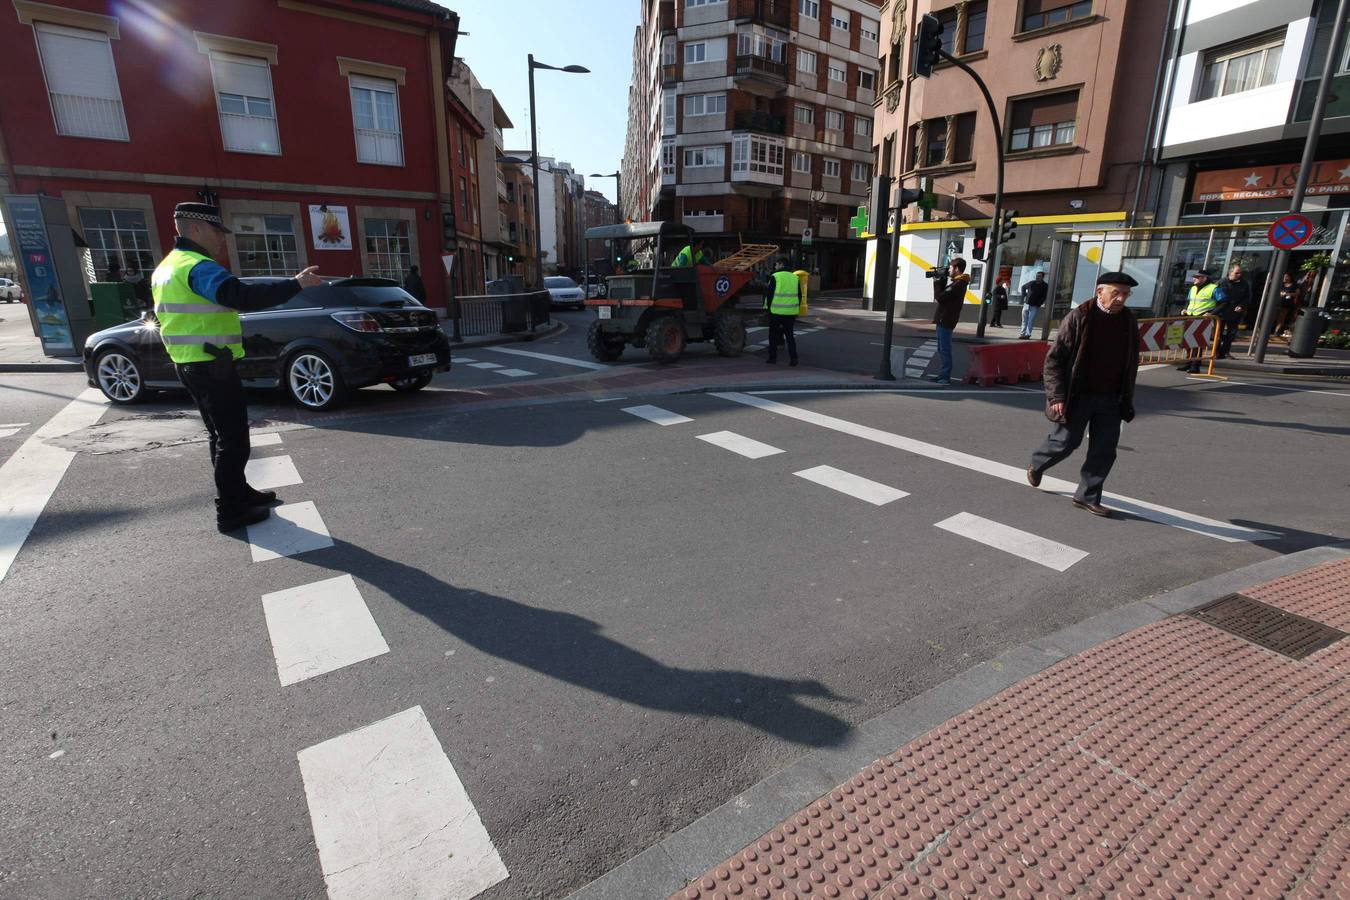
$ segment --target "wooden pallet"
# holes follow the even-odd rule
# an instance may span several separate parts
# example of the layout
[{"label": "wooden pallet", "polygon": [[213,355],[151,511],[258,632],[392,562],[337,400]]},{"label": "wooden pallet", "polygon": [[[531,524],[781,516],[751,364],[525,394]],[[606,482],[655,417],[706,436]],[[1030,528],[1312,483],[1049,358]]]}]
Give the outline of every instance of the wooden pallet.
[{"label": "wooden pallet", "polygon": [[739,250],[732,255],[718,261],[714,264],[714,268],[742,271],[749,270],[755,265],[772,257],[779,252],[778,246],[773,244],[742,244]]}]

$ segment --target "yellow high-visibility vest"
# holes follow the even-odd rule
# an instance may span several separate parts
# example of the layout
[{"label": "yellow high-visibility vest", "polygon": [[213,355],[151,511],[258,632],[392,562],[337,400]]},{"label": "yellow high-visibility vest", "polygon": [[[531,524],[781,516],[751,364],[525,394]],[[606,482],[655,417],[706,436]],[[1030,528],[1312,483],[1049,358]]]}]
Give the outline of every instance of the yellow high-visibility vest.
[{"label": "yellow high-visibility vest", "polygon": [[1188,305],[1184,313],[1189,316],[1197,316],[1209,314],[1219,305],[1214,296],[1218,286],[1212,282],[1201,286],[1192,286],[1189,292]]},{"label": "yellow high-visibility vest", "polygon": [[192,291],[188,278],[192,268],[209,257],[189,250],[173,249],[153,272],[151,285],[155,315],[159,322],[160,337],[170,358],[178,364],[209,361],[215,358],[204,347],[208,343],[220,348],[228,349],[236,360],[244,357],[241,322],[237,311],[217,304]]},{"label": "yellow high-visibility vest", "polygon": [[773,273],[774,291],[769,308],[772,315],[798,315],[802,302],[801,284],[798,278],[794,273],[786,271],[781,271]]}]

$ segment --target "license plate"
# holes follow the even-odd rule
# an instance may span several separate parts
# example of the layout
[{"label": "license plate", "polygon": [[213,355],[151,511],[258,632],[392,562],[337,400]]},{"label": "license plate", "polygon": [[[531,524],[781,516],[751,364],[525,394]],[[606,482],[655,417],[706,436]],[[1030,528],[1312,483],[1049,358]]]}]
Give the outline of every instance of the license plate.
[{"label": "license plate", "polygon": [[600,306],[598,309],[598,319],[611,319],[611,308],[607,306]]},{"label": "license plate", "polygon": [[413,355],[408,357],[408,363],[409,367],[415,367],[436,364],[437,360],[436,353]]}]

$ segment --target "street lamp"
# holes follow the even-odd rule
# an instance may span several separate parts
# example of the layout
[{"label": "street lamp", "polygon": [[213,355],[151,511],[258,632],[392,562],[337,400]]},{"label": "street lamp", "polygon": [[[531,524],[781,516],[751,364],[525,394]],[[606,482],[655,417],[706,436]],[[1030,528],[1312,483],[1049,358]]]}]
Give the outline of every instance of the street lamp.
[{"label": "street lamp", "polygon": [[589,69],[579,65],[572,65],[557,67],[536,61],[532,53],[528,56],[531,132],[531,166],[534,189],[533,207],[534,217],[535,251],[535,290],[543,289],[543,271],[540,247],[539,171],[537,141],[537,126],[534,75],[536,69],[550,70],[581,74],[589,73]]},{"label": "street lamp", "polygon": [[616,181],[616,224],[623,221],[623,212],[621,200],[621,173],[617,170],[615,173],[605,174],[594,173],[587,177],[598,178],[614,178]]}]

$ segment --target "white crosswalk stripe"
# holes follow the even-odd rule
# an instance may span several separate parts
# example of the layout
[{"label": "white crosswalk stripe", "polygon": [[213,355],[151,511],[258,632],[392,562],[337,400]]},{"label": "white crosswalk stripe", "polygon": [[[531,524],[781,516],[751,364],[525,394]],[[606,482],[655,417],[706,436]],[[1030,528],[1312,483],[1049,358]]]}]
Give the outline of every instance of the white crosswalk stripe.
[{"label": "white crosswalk stripe", "polygon": [[494,370],[494,374],[510,377],[522,377],[535,375],[536,373],[526,370],[515,368],[499,369]]},{"label": "white crosswalk stripe", "polygon": [[757,459],[786,452],[778,448],[729,431],[721,431],[708,434],[698,435],[698,439],[751,459]]},{"label": "white crosswalk stripe", "polygon": [[283,441],[281,433],[271,432],[251,435],[250,440],[251,447],[257,448],[280,445]]},{"label": "white crosswalk stripe", "polygon": [[905,376],[915,378],[922,377],[937,350],[937,339],[929,339],[910,355],[905,367]]},{"label": "white crosswalk stripe", "polygon": [[439,900],[469,900],[510,876],[463,784],[442,747],[420,705],[298,752],[297,756],[328,896],[333,900],[375,900],[385,898],[435,898]]},{"label": "white crosswalk stripe", "polygon": [[797,476],[876,506],[880,506],[908,496],[908,493],[827,465],[823,465],[794,473]]},{"label": "white crosswalk stripe", "polygon": [[267,594],[262,597],[265,618],[272,644],[280,683],[289,685],[390,652],[351,574]]},{"label": "white crosswalk stripe", "polygon": [[477,369],[490,370],[503,368],[501,365],[489,362],[475,362],[468,364],[468,367]]},{"label": "white crosswalk stripe", "polygon": [[653,405],[641,405],[632,407],[623,408],[622,411],[662,426],[666,426],[694,421],[690,418]]},{"label": "white crosswalk stripe", "polygon": [[290,455],[283,455],[250,459],[246,465],[245,475],[249,485],[258,490],[266,490],[300,484],[303,483]]},{"label": "white crosswalk stripe", "polygon": [[486,347],[485,350],[496,353],[503,353],[552,362],[563,365],[594,370],[606,370],[613,367],[613,365],[537,352],[504,347]]},{"label": "white crosswalk stripe", "polygon": [[937,523],[936,527],[1010,554],[1062,572],[1088,556],[1088,553],[1058,542],[969,513],[963,512]]},{"label": "white crosswalk stripe", "polygon": [[333,540],[313,501],[306,501],[301,503],[285,505],[275,508],[270,516],[262,522],[248,526],[247,533],[252,561],[259,562],[288,557],[333,546]]}]

